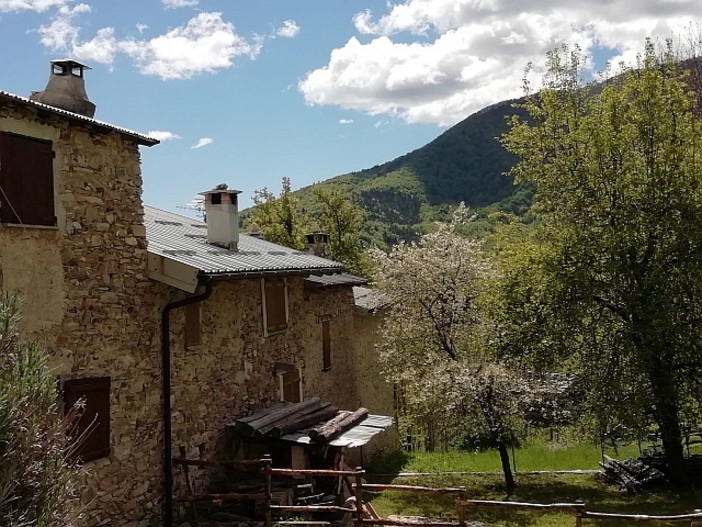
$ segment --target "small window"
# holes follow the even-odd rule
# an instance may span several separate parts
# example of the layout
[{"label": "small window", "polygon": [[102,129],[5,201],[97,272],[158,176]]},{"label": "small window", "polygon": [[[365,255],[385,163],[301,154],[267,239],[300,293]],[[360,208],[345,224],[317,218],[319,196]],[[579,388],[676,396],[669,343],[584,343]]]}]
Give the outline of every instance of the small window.
[{"label": "small window", "polygon": [[280,396],[280,400],[293,403],[302,402],[302,377],[300,369],[295,365],[287,363],[277,363],[276,369],[279,380]]},{"label": "small window", "polygon": [[0,133],[0,223],[46,226],[57,226],[54,203],[53,158],[52,142],[9,133]]},{"label": "small window", "polygon": [[186,349],[198,346],[201,344],[201,331],[200,308],[200,303],[196,303],[192,304],[185,305],[185,345]]},{"label": "small window", "polygon": [[323,371],[329,371],[331,368],[331,353],[330,330],[330,324],[329,320],[323,320],[321,324],[322,328],[322,345]]},{"label": "small window", "polygon": [[288,326],[287,285],[285,279],[281,278],[275,279],[265,279],[262,281],[263,293],[264,336],[284,331]]},{"label": "small window", "polygon": [[63,383],[63,394],[64,410],[67,414],[78,400],[85,399],[84,409],[76,427],[72,432],[72,436],[79,438],[84,436],[81,443],[76,450],[76,454],[82,461],[86,462],[109,456],[110,452],[110,378],[105,376],[100,378],[90,378],[66,380]]}]

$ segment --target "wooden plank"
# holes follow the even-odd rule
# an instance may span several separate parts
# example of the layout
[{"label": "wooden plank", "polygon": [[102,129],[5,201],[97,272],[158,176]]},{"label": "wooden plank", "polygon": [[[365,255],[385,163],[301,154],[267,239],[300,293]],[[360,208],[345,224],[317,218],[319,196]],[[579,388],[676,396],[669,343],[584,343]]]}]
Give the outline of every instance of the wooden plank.
[{"label": "wooden plank", "polygon": [[583,517],[594,519],[610,519],[655,522],[689,522],[696,519],[702,519],[702,513],[695,513],[680,515],[645,515],[592,512],[589,511],[584,513]]},{"label": "wooden plank", "polygon": [[379,491],[386,490],[412,492],[435,494],[457,494],[464,495],[466,492],[465,487],[445,488],[437,488],[422,486],[383,484],[368,484],[364,483],[362,486],[362,491]]},{"label": "wooden plank", "polygon": [[500,501],[490,500],[457,500],[457,505],[462,506],[474,506],[492,508],[501,508],[549,510],[557,510],[574,514],[582,514],[585,510],[585,504],[579,503],[562,503],[544,504],[517,502]]},{"label": "wooden plank", "polygon": [[268,435],[273,437],[277,437],[296,430],[301,430],[319,422],[328,420],[338,414],[339,409],[335,406],[326,403],[325,406],[314,412],[301,416],[296,414],[278,422],[270,431]]},{"label": "wooden plank", "polygon": [[356,471],[324,470],[321,469],[307,470],[287,469],[281,468],[272,468],[268,469],[265,469],[265,472],[275,475],[304,476],[328,476],[332,477],[341,476],[354,476],[358,473]]},{"label": "wooden plank", "polygon": [[208,501],[266,501],[266,493],[245,494],[237,493],[230,493],[228,494],[212,494],[190,495],[176,497],[174,501],[181,502]]},{"label": "wooden plank", "polygon": [[271,505],[269,509],[290,512],[345,512],[354,513],[356,509],[338,506],[316,505]]},{"label": "wooden plank", "polygon": [[373,518],[371,519],[365,518],[356,522],[357,524],[374,525],[399,526],[415,526],[438,527],[461,527],[461,523],[453,522],[429,521],[404,520],[381,518]]},{"label": "wooden plank", "polygon": [[205,467],[263,467],[268,463],[264,460],[200,460],[180,458],[173,458],[172,463],[177,465]]}]

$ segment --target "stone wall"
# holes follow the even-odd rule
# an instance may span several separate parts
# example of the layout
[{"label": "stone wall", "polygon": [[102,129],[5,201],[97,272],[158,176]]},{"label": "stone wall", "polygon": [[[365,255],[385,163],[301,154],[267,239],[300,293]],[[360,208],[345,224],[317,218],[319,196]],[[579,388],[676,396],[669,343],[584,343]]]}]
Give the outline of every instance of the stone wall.
[{"label": "stone wall", "polygon": [[26,335],[45,344],[52,354],[55,371],[62,379],[111,376],[111,456],[85,464],[88,470],[81,499],[82,517],[76,524],[82,526],[115,524],[116,517],[123,526],[146,525],[159,514],[158,503],[161,494],[160,471],[160,385],[156,299],[147,276],[145,232],[142,219],[141,182],[138,146],[120,134],[91,131],[43,111],[40,117],[35,109],[19,104],[0,107],[0,130],[52,141],[55,153],[54,168],[57,228],[20,227],[0,225],[0,289],[19,292],[23,301],[23,329]]}]

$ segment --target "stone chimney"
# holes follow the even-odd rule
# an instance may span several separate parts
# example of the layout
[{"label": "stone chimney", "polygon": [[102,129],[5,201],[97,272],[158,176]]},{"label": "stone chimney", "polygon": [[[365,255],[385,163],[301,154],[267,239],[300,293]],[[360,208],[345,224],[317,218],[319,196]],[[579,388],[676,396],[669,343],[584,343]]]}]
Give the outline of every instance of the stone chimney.
[{"label": "stone chimney", "polygon": [[239,239],[238,212],[238,195],[242,191],[229,189],[226,184],[220,184],[212,190],[199,193],[204,196],[205,214],[205,219],[207,226],[207,239],[208,243],[231,250],[236,251]]},{"label": "stone chimney", "polygon": [[70,59],[51,60],[51,73],[45,90],[40,92],[32,92],[29,98],[32,100],[92,118],[95,113],[95,105],[88,98],[85,88],[83,74],[86,69],[92,69],[87,66]]},{"label": "stone chimney", "polygon": [[327,250],[329,238],[329,234],[321,232],[319,225],[315,222],[312,226],[312,232],[305,235],[306,241],[306,247],[308,252],[320,257],[327,257]]}]

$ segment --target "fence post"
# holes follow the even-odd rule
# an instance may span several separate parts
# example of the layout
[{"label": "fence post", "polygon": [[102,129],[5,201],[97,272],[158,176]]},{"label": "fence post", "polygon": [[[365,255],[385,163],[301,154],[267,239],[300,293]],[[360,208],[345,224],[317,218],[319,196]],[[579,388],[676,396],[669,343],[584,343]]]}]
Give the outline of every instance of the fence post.
[{"label": "fence post", "polygon": [[261,461],[262,465],[262,470],[265,475],[265,494],[266,498],[265,507],[265,527],[271,527],[272,523],[272,515],[271,511],[272,499],[272,474],[271,470],[272,466],[272,457],[267,453]]},{"label": "fence post", "polygon": [[466,496],[462,493],[456,501],[457,510],[460,527],[466,527],[465,516],[465,504],[464,506]]},{"label": "fence post", "polygon": [[[691,522],[690,527],[702,527],[702,518],[696,518],[691,520]],[[702,512],[702,510],[696,508],[693,512],[698,513]]]},{"label": "fence post", "polygon": [[585,517],[586,507],[585,503],[579,500],[576,500],[576,505],[575,520],[575,527],[582,527],[584,518]]},{"label": "fence post", "polygon": [[357,525],[361,524],[363,517],[363,476],[365,472],[360,466],[355,468],[355,483],[356,511],[356,515]]}]

